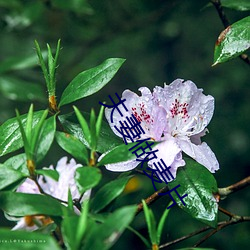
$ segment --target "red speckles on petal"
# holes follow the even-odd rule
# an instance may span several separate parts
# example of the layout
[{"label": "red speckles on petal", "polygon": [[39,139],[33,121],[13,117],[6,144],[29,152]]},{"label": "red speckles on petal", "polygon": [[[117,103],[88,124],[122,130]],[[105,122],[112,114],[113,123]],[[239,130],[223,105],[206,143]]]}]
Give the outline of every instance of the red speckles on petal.
[{"label": "red speckles on petal", "polygon": [[144,103],[139,103],[138,106],[139,106],[138,108],[134,107],[132,107],[132,110],[133,114],[138,121],[140,122],[144,121],[148,123],[153,123],[153,120],[150,115],[146,112],[145,105]]},{"label": "red speckles on petal", "polygon": [[172,115],[172,119],[173,118],[178,115],[182,118],[183,118],[186,123],[186,119],[189,118],[187,107],[190,105],[186,103],[180,103],[176,98],[174,103],[172,103],[172,109],[171,107],[170,111]]}]

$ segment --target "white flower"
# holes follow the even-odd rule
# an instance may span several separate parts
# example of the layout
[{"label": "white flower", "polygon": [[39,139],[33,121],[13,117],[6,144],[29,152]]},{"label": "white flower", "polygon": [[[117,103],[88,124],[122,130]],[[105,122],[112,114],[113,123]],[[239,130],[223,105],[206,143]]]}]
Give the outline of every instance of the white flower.
[{"label": "white flower", "polygon": [[[43,168],[48,169],[55,170],[59,173],[59,177],[58,181],[46,176],[39,176],[38,183],[45,193],[63,201],[67,202],[68,198],[68,190],[70,190],[73,199],[79,199],[80,195],[79,191],[78,191],[74,177],[76,169],[82,165],[76,164],[75,160],[71,159],[67,164],[67,157],[64,157],[59,160],[55,169],[52,165],[48,168]],[[11,230],[20,230],[20,229],[29,231],[33,231],[39,228],[33,223],[34,219],[38,224],[45,225],[52,222],[48,217],[40,216],[25,216],[19,220],[16,226]],[[18,192],[24,193],[41,194],[35,182],[28,178],[15,190]],[[87,190],[84,194],[80,202],[82,202],[90,197],[91,190]],[[79,211],[75,210],[76,214]]]},{"label": "white flower", "polygon": [[[144,87],[139,89],[143,95],[140,96],[128,90],[124,91],[121,99],[127,99],[124,103],[128,110],[128,112],[120,105],[119,107],[124,115],[123,118],[116,109],[113,113],[113,122],[111,122],[111,117],[112,108],[105,108],[105,115],[112,129],[116,135],[122,137],[115,127],[120,127],[120,121],[123,122],[126,116],[134,115],[137,120],[141,122],[141,126],[146,133],[141,135],[141,139],[149,138],[160,143],[153,148],[160,150],[156,153],[158,159],[149,160],[148,165],[152,168],[156,168],[152,165],[161,158],[169,168],[171,165],[171,174],[176,177],[177,168],[186,164],[182,157],[182,151],[207,168],[212,173],[219,169],[219,164],[213,152],[205,142],[201,142],[201,136],[205,135],[207,126],[211,119],[214,111],[214,98],[209,95],[207,96],[202,93],[203,89],[197,89],[196,85],[190,81],[185,81],[178,79],[168,85],[162,87],[155,86],[152,94],[149,89]],[[112,164],[107,164],[106,168],[112,171],[127,171],[136,167],[141,161],[131,160],[129,161]]]}]

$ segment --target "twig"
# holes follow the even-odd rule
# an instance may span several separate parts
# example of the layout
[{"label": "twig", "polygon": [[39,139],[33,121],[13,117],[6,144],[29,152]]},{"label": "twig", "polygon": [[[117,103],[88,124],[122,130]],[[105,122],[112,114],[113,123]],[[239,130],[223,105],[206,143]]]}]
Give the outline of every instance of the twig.
[{"label": "twig", "polygon": [[179,238],[167,243],[160,245],[159,248],[164,248],[178,243],[185,240],[186,239],[190,238],[196,235],[204,232],[212,228],[209,226],[206,227],[202,228],[196,231],[184,236]]},{"label": "twig", "polygon": [[206,235],[193,246],[193,247],[197,247],[198,246],[208,239],[210,237],[219,231],[228,226],[234,224],[238,224],[238,223],[250,221],[250,217],[248,216],[239,216],[235,215],[230,221],[225,221],[222,223],[215,229],[210,232]]},{"label": "twig", "polygon": [[220,211],[231,218],[235,216],[235,215],[230,212],[227,210],[221,207],[218,207],[219,212]]},{"label": "twig", "polygon": [[[219,0],[211,0],[211,2],[215,7],[221,20],[225,29],[226,28],[231,25],[230,24],[230,23],[226,15],[225,14],[225,13],[221,4],[221,1]],[[250,65],[250,60],[247,54],[241,54],[239,57],[245,62],[249,65]]]},{"label": "twig", "polygon": [[[203,242],[208,238],[225,227],[226,227],[230,225],[239,223],[244,222],[250,221],[250,217],[245,216],[245,217],[234,215],[232,219],[229,221],[223,221],[218,223],[218,227],[205,236],[197,243],[193,246],[195,247],[202,243]],[[178,243],[194,236],[209,230],[213,229],[212,227],[208,226],[207,226],[189,234],[179,238],[167,243],[160,245],[159,248],[164,248]]]},{"label": "twig", "polygon": [[[147,198],[145,200],[146,204],[149,205],[156,201],[157,200],[161,197],[163,196],[158,194],[163,193],[169,190],[170,189],[166,186],[157,191]],[[137,210],[136,214],[140,213],[143,209],[143,204],[141,203],[140,202],[137,206]]]},{"label": "twig", "polygon": [[219,194],[221,199],[225,198],[230,194],[234,192],[238,191],[250,185],[250,176],[247,177],[236,183],[224,188],[219,188],[218,191]]}]

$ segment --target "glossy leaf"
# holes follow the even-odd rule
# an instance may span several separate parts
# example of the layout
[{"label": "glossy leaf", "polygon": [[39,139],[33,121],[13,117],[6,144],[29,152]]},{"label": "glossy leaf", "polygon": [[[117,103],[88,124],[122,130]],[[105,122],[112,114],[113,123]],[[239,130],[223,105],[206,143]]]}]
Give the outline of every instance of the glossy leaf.
[{"label": "glossy leaf", "polygon": [[[8,120],[0,126],[0,156],[2,156],[6,154],[14,151],[22,147],[23,143],[21,135],[19,128],[19,125],[16,117]],[[33,127],[37,124],[42,115],[44,111],[37,111],[39,112],[34,112],[33,121]],[[20,116],[23,125],[26,123],[27,114]]]},{"label": "glossy leaf", "polygon": [[225,7],[233,9],[240,11],[245,11],[250,10],[250,1],[248,0],[221,0],[221,3],[223,7]]},{"label": "glossy leaf", "polygon": [[100,249],[105,250],[110,248],[118,239],[125,229],[131,222],[134,218],[137,207],[135,206],[126,206],[115,211],[107,217],[103,224],[93,227],[93,228],[90,232],[86,240],[86,244],[85,244],[83,249],[85,250],[94,249]]},{"label": "glossy leaf", "polygon": [[[106,121],[103,121],[102,124],[100,132],[99,139],[97,145],[97,152],[103,153],[108,151],[117,146],[123,144],[123,141],[113,133]],[[71,114],[67,114],[69,115],[65,115],[59,116],[59,119],[63,126],[69,133],[73,135],[81,141],[87,147],[89,147],[89,145],[75,116]],[[84,112],[84,116],[88,119],[89,119],[89,114],[85,113]]]},{"label": "glossy leaf", "polygon": [[122,162],[134,159],[136,159],[136,157],[129,149],[135,145],[137,144],[135,143],[137,142],[126,145],[124,144],[118,146],[114,148],[101,158],[100,162],[98,162],[97,166],[102,166],[108,164]]},{"label": "glossy leaf", "polygon": [[132,176],[129,176],[125,177],[119,178],[106,184],[99,190],[98,191],[94,197],[91,204],[91,207],[94,212],[98,212],[101,210],[109,204],[122,193],[128,181]]},{"label": "glossy leaf", "polygon": [[77,168],[75,176],[76,183],[79,191],[82,194],[89,189],[95,187],[100,181],[102,177],[102,175],[100,169],[93,167],[80,167],[82,168]]},{"label": "glossy leaf", "polygon": [[250,16],[245,18],[244,18],[228,27],[220,34],[216,43],[214,54],[214,62],[213,66],[219,63],[225,62],[241,54],[245,51],[250,47]]},{"label": "glossy leaf", "polygon": [[46,120],[45,121],[43,125],[43,126],[39,140],[37,152],[37,160],[38,162],[42,160],[46,155],[49,150],[51,145],[52,145],[54,139],[56,128],[56,123],[55,116],[53,116]]},{"label": "glossy leaf", "polygon": [[83,164],[89,165],[88,164],[88,153],[86,148],[84,144],[75,137],[74,136],[67,133],[61,132],[56,132],[56,139],[61,148],[63,149],[70,154],[76,159]]},{"label": "glossy leaf", "polygon": [[48,196],[41,195],[37,194],[31,194],[12,192],[1,192],[0,195],[0,208],[7,213],[12,216],[16,216],[35,215],[41,214],[55,216],[62,216],[63,214],[63,210],[67,208],[66,207],[56,200]]},{"label": "glossy leaf", "polygon": [[38,84],[28,82],[12,77],[1,76],[3,77],[0,77],[0,93],[7,98],[11,100],[20,101],[41,101],[41,102],[46,100],[42,86]]},{"label": "glossy leaf", "polygon": [[69,84],[63,92],[59,106],[61,106],[75,101],[93,94],[100,90],[103,87],[112,79],[125,60],[120,58],[112,58],[106,60],[98,66],[82,72],[75,77]]},{"label": "glossy leaf", "polygon": [[86,120],[79,110],[78,109],[77,107],[73,106],[75,112],[83,133],[84,137],[86,140],[88,144],[88,147],[90,147],[91,143],[91,135],[90,131],[89,126]]},{"label": "glossy leaf", "polygon": [[[142,143],[138,142],[140,141],[135,141],[137,142],[126,144],[128,145],[124,144],[120,145],[114,148],[105,154],[104,156],[100,157],[100,162],[96,165],[99,166],[105,165],[107,164],[116,163],[121,162],[119,163],[125,162],[129,160],[133,160],[136,159],[136,155],[132,153],[134,150],[138,149],[139,152],[142,152],[140,148],[139,150],[140,147],[145,148],[147,148],[147,141],[145,141]],[[158,142],[154,142],[154,145],[151,147],[154,148],[156,146]],[[146,152],[148,152],[151,150],[147,149]]]},{"label": "glossy leaf", "polygon": [[41,250],[59,250],[61,249],[56,242],[53,237],[47,234],[39,233],[35,232],[17,231],[11,231],[6,229],[0,228],[1,241],[0,245],[0,249],[23,250],[28,250],[32,249]]},{"label": "glossy leaf", "polygon": [[185,159],[186,163],[186,166],[178,169],[177,175],[176,179],[168,184],[170,189],[175,188],[180,183],[180,187],[176,189],[181,196],[187,194],[188,196],[184,198],[185,206],[182,203],[173,190],[171,194],[174,198],[180,208],[181,208],[188,213],[193,217],[199,220],[212,227],[216,227],[217,223],[218,205],[213,195],[213,194],[218,192],[217,184],[215,179],[211,173],[203,166],[196,162],[190,159]]},{"label": "glossy leaf", "polygon": [[1,190],[10,185],[14,183],[19,180],[21,180],[20,181],[26,177],[27,176],[21,173],[21,172],[9,167],[9,166],[4,165],[0,164],[0,190]]},{"label": "glossy leaf", "polygon": [[36,170],[36,173],[40,175],[47,176],[45,177],[50,177],[52,179],[56,181],[58,181],[59,177],[59,173],[55,170],[49,169],[40,169]]},{"label": "glossy leaf", "polygon": [[16,155],[12,157],[11,157],[7,160],[4,162],[4,165],[8,166],[10,168],[17,170],[25,175],[29,176],[29,172],[27,168],[26,161],[26,157],[25,153],[17,155]]}]

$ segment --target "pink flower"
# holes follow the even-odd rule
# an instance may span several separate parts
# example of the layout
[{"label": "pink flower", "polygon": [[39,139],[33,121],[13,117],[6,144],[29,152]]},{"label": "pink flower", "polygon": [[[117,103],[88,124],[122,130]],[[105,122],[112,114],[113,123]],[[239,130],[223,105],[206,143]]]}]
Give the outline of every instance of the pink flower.
[{"label": "pink flower", "polygon": [[[78,167],[81,167],[81,165],[76,163],[74,159],[70,159],[69,163],[67,157],[64,157],[59,160],[55,169],[52,165],[48,168],[43,169],[48,169],[55,170],[59,173],[59,177],[58,181],[46,176],[39,176],[38,182],[41,187],[45,193],[50,195],[61,200],[66,201],[68,200],[68,190],[70,190],[73,199],[77,199],[81,196],[77,188],[76,183],[74,179],[75,172]],[[33,231],[39,228],[37,225],[33,223],[34,220],[41,226],[46,223],[53,222],[48,220],[48,217],[40,216],[25,216],[19,220],[16,226],[11,230],[20,230]],[[18,192],[24,193],[41,194],[35,182],[28,178],[15,190]],[[82,202],[90,197],[90,190],[87,190],[84,194],[80,202]],[[80,213],[77,210],[76,213]]]},{"label": "pink flower", "polygon": [[[120,133],[114,128],[121,126],[119,121],[124,121],[126,116],[134,115],[137,120],[141,122],[141,126],[146,133],[141,135],[141,139],[150,138],[152,140],[161,142],[153,148],[160,150],[156,153],[158,159],[153,159],[148,162],[149,167],[154,168],[153,163],[162,158],[166,165],[171,167],[171,173],[175,178],[178,167],[186,165],[182,157],[182,151],[204,166],[212,173],[219,169],[219,164],[214,154],[210,148],[205,142],[201,142],[201,137],[204,136],[207,130],[206,128],[212,117],[214,110],[214,98],[209,95],[207,96],[202,93],[203,89],[197,89],[196,85],[191,81],[185,81],[178,79],[169,85],[165,85],[164,88],[156,86],[152,93],[145,87],[139,89],[143,95],[140,96],[128,90],[124,90],[121,100],[126,99],[125,104],[128,110],[125,116],[125,110],[120,104],[119,108],[124,115],[123,118],[116,109],[113,113],[113,124],[110,116],[113,108],[105,108],[105,115],[112,129],[116,135],[122,137]],[[112,164],[107,164],[106,168],[112,171],[127,171],[136,167],[141,162],[134,160]]]}]

